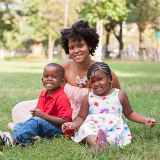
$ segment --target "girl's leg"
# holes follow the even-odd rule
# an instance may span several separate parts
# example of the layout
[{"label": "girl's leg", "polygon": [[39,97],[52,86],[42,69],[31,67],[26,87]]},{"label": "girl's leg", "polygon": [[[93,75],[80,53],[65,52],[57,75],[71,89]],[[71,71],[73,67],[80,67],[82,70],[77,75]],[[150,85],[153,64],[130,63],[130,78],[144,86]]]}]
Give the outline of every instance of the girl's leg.
[{"label": "girl's leg", "polygon": [[99,129],[98,132],[97,136],[95,135],[90,135],[86,137],[87,143],[90,145],[94,145],[99,142],[102,141],[106,144],[107,142],[106,136],[105,132],[101,129]]},{"label": "girl's leg", "polygon": [[90,145],[94,145],[94,150],[99,152],[101,150],[105,151],[107,143],[106,135],[104,131],[101,129],[99,129],[98,132],[97,136],[95,135],[90,135],[86,137],[87,143]]},{"label": "girl's leg", "polygon": [[97,136],[95,135],[90,135],[86,137],[86,140],[89,145],[95,145],[97,142]]},{"label": "girl's leg", "polygon": [[26,146],[27,145],[29,145],[31,137],[37,135],[43,137],[47,137],[49,138],[57,134],[58,135],[63,135],[63,133],[61,129],[61,127],[57,126],[56,126],[41,118],[37,117],[33,117],[23,123],[23,125],[20,130],[13,134],[12,138],[14,138],[17,142],[22,144]]}]

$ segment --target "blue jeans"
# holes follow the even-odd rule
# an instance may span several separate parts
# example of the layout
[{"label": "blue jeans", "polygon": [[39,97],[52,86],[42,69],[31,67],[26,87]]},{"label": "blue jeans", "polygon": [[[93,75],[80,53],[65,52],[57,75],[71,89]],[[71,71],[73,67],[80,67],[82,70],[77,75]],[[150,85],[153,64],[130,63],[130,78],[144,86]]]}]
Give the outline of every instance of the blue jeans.
[{"label": "blue jeans", "polygon": [[63,135],[63,133],[60,126],[58,126],[54,125],[47,121],[41,118],[37,117],[33,117],[24,122],[19,122],[15,124],[13,130],[14,134],[12,136],[17,142],[22,144],[23,145],[29,145],[31,137],[37,135],[43,137],[48,137],[48,138],[52,137],[56,135]]}]

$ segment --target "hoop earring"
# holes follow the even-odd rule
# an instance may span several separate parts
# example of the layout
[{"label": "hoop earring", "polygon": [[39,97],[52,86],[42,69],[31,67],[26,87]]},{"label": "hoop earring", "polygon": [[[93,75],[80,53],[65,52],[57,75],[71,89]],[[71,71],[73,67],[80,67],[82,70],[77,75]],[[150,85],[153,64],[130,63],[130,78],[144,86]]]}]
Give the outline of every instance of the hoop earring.
[{"label": "hoop earring", "polygon": [[114,88],[113,87],[112,84],[113,86],[113,81],[110,81],[110,88]]}]

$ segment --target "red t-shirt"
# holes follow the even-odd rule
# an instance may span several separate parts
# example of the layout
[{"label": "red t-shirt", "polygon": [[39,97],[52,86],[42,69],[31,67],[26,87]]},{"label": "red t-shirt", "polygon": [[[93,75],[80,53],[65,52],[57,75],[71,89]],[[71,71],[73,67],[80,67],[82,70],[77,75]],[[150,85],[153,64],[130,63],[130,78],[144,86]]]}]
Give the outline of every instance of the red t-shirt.
[{"label": "red t-shirt", "polygon": [[[72,110],[70,102],[67,96],[63,90],[62,86],[60,89],[59,89],[55,92],[49,96],[45,96],[47,95],[47,90],[42,91],[39,97],[38,103],[36,108],[41,110],[43,113],[56,117],[60,117],[65,119],[69,119],[69,123],[70,122],[72,121],[71,116],[72,118]],[[66,134],[70,134],[74,132],[72,131],[67,131]]]}]

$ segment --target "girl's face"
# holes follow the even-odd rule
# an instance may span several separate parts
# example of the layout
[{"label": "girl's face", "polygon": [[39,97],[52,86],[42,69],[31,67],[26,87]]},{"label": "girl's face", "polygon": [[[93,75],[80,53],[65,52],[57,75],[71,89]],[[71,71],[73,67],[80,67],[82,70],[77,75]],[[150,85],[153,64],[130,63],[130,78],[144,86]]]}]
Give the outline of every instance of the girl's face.
[{"label": "girl's face", "polygon": [[81,36],[82,40],[80,43],[77,39],[75,42],[70,41],[72,40],[70,39],[68,43],[69,51],[70,56],[75,62],[80,63],[87,59],[88,57],[89,59],[89,50],[90,48],[84,39],[83,39]]},{"label": "girl's face", "polygon": [[[92,88],[95,95],[102,96],[106,96],[109,91],[111,90],[110,85],[111,84],[109,84],[111,80],[110,77],[111,76],[108,76],[104,73],[99,70],[94,72],[92,70],[91,74],[92,78],[91,79],[91,88]],[[95,75],[95,77],[92,76]]]}]

